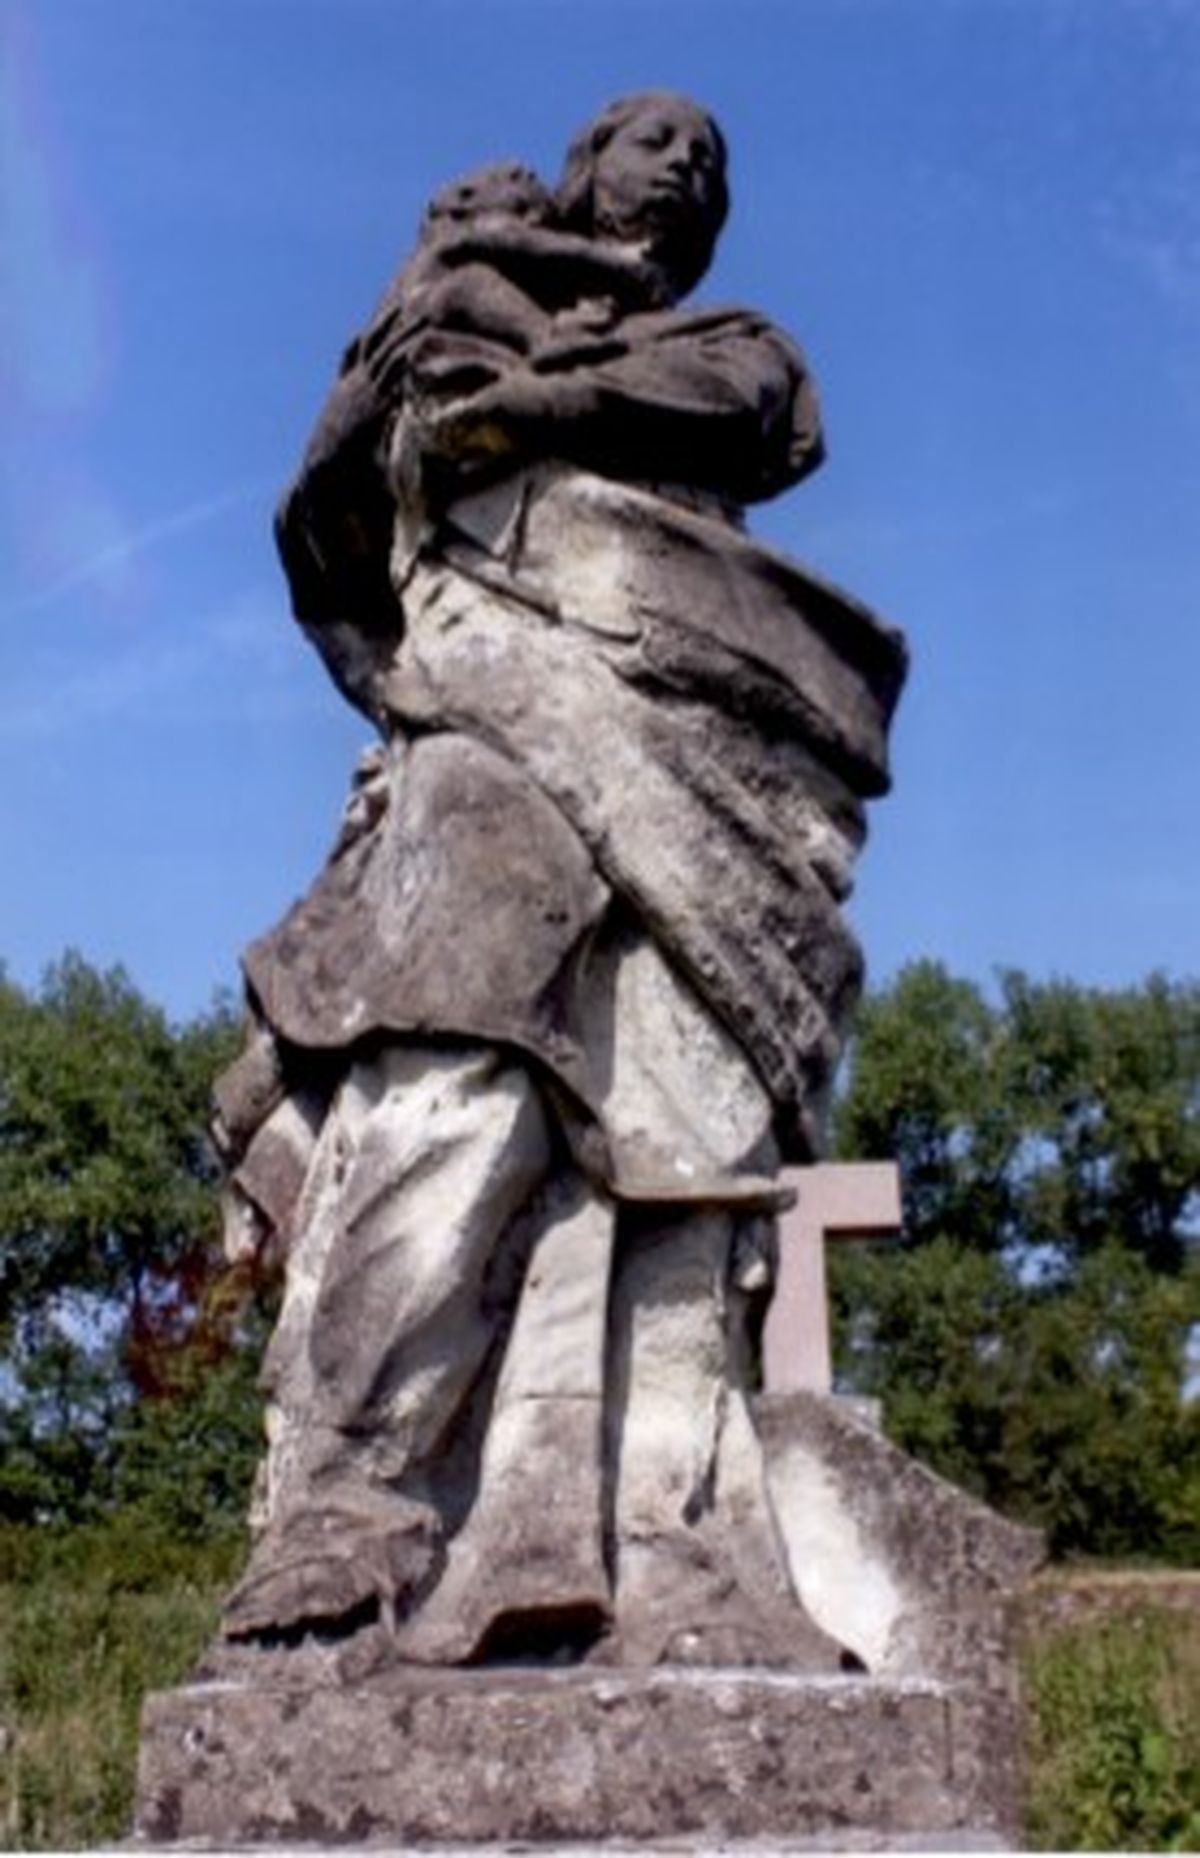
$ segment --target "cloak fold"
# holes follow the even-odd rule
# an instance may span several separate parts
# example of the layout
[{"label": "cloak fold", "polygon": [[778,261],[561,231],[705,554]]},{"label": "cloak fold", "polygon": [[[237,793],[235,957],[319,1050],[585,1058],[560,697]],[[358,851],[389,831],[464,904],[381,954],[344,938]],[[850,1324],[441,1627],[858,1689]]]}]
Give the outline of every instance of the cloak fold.
[{"label": "cloak fold", "polygon": [[702,508],[565,467],[543,466],[456,502],[436,535],[393,562],[406,625],[380,692],[397,734],[387,756],[388,805],[359,837],[341,845],[305,898],[245,955],[246,974],[267,1023],[290,1044],[329,1051],[387,1031],[501,1040],[531,1052],[598,1116],[605,1056],[587,1048],[581,1006],[590,943],[613,896],[633,913],[745,1050],[775,1102],[784,1155],[803,1160],[818,1143],[821,1107],[861,976],[861,955],[838,910],[864,830],[862,800],[887,790],[886,730],[905,669],[904,643],[859,604]]}]

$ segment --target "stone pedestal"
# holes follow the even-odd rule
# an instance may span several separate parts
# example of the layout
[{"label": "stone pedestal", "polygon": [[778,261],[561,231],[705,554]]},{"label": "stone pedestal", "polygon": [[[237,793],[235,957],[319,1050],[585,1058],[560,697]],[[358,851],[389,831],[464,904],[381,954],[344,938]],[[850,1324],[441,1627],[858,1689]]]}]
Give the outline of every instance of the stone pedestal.
[{"label": "stone pedestal", "polygon": [[296,1650],[227,1649],[209,1661],[209,1679],[148,1699],[143,1723],[136,1831],[156,1845],[187,1840],[219,1845],[364,1841],[461,1845],[617,1841],[703,1851],[733,1839],[786,1848],[997,1849],[1020,1840],[1020,1718],[1011,1641],[1011,1603],[1041,1558],[1040,1542],[908,1458],[845,1401],[800,1393],[762,1397],[755,1410],[770,1495],[798,1595],[815,1623],[845,1649],[846,1675],[815,1677],[789,1671],[665,1666],[647,1669],[496,1664],[449,1671],[400,1664],[382,1623],[347,1647],[308,1640]]},{"label": "stone pedestal", "polygon": [[674,1841],[697,1845],[734,1840],[882,1845],[1003,1847],[1010,1835],[1014,1780],[985,1699],[960,1687],[925,1680],[809,1679],[771,1673],[668,1669],[645,1673],[503,1669],[431,1673],[395,1668],[354,1688],[202,1683],[151,1699],[143,1728],[138,1834],[154,1843],[441,1842]]}]

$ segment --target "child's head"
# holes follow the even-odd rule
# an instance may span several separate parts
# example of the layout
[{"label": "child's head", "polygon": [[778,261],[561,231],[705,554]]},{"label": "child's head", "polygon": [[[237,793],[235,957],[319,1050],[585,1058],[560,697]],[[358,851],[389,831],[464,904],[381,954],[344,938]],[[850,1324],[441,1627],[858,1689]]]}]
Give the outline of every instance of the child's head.
[{"label": "child's head", "polygon": [[483,217],[497,216],[529,222],[546,223],[553,213],[552,195],[532,171],[516,163],[497,163],[479,169],[442,187],[430,199],[423,218],[422,235],[427,236],[468,224]]}]

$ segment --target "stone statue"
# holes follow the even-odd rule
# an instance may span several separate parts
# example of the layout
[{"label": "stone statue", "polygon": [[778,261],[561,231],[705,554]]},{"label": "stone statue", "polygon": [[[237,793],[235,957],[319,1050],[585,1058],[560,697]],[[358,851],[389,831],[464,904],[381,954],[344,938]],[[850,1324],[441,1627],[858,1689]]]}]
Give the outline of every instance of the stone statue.
[{"label": "stone statue", "polygon": [[1038,1541],[907,1459],[852,1400],[753,1384],[757,1333],[770,1294],[783,1167],[819,1153],[824,1101],[860,980],[859,954],[840,915],[869,800],[887,790],[886,732],[905,669],[903,642],[851,599],[745,534],[742,508],[803,478],[822,458],[817,402],[798,349],[752,311],[679,307],[704,272],[727,207],[725,146],[711,118],[683,97],[650,92],[613,104],[573,143],[556,190],[511,162],[467,176],[431,200],[414,250],[345,356],[277,525],[295,613],[341,690],[374,724],[328,861],[307,894],[244,957],[252,1033],[216,1091],[232,1255],[284,1264],[282,1307],[265,1362],[268,1446],[255,1501],[256,1546],[193,1681],[146,1701],[136,1825],[151,1844],[576,1842],[838,1844],[1008,1850],[1019,1837],[1021,1721],[1012,1656],[1012,1600],[1039,1558]]},{"label": "stone statue", "polygon": [[725,143],[711,118],[684,97],[655,91],[612,104],[573,143],[555,192],[515,164],[484,170],[435,196],[414,251],[345,357],[277,526],[296,616],[343,692],[375,723],[332,854],[307,895],[244,958],[254,1030],[244,1055],[218,1086],[218,1134],[229,1164],[230,1246],[286,1261],[283,1304],[265,1365],[269,1448],[256,1501],[257,1547],[224,1615],[227,1639],[283,1646],[310,1631],[341,1639],[369,1629],[405,1664],[529,1661],[845,1668],[845,1650],[809,1618],[790,1582],[747,1399],[756,1327],[770,1283],[779,1166],[817,1153],[826,1093],[860,980],[860,956],[840,914],[869,799],[887,789],[885,733],[904,672],[903,643],[861,607],[745,534],[741,509],[802,479],[823,455],[816,398],[800,351],[753,311],[678,307],[704,272],[727,208]]}]

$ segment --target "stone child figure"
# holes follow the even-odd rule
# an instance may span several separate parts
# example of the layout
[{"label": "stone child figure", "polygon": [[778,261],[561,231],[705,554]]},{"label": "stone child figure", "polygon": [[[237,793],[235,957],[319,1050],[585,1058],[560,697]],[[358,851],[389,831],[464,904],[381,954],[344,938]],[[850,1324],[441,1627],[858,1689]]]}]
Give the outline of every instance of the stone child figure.
[{"label": "stone child figure", "polygon": [[[512,163],[487,167],[438,191],[427,207],[416,251],[381,300],[366,334],[350,346],[343,366],[372,361],[386,343],[390,370],[375,375],[375,386],[386,398],[389,386],[414,388],[421,366],[417,352],[424,348],[426,381],[445,393],[467,393],[499,377],[488,343],[498,342],[507,355],[522,354],[539,370],[567,366],[583,357],[577,337],[610,333],[622,313],[652,304],[663,284],[659,274],[623,244],[597,242],[559,226],[555,200],[530,171]],[[587,351],[588,360],[622,352],[620,337]],[[459,342],[423,342],[421,338],[458,332]]]},{"label": "stone child figure", "polygon": [[[366,334],[349,348],[343,367],[367,366],[377,395],[398,413],[402,406],[410,414],[435,397],[443,403],[497,383],[513,356],[521,356],[537,372],[549,372],[620,356],[626,348],[615,326],[622,314],[660,302],[665,285],[660,273],[629,246],[571,233],[559,224],[554,198],[528,169],[509,162],[485,168],[440,190],[427,207],[416,251],[381,300]],[[423,455],[418,412],[405,424],[409,471],[394,457],[398,508],[410,515],[423,496],[417,472]]]},{"label": "stone child figure", "polygon": [[226,1607],[225,1634],[252,1643],[369,1631],[400,1661],[458,1663],[503,1658],[837,1666],[839,1651],[800,1608],[766,1487],[747,1395],[750,1321],[769,1284],[779,1164],[812,1156],[861,962],[839,911],[863,829],[863,801],[886,790],[885,731],[903,673],[903,645],[859,606],[744,536],[739,509],[801,479],[822,456],[816,404],[800,352],[754,312],[676,307],[704,271],[727,208],[725,144],[709,116],[679,95],[649,92],[611,105],[574,142],[553,196],[521,169],[489,170],[435,200],[414,255],[346,356],[278,523],[296,615],[342,689],[377,725],[338,843],[308,894],[244,958],[255,1035],[217,1094],[237,1235],[286,1252],[285,1298],[265,1366],[269,1434],[252,1561]]}]

